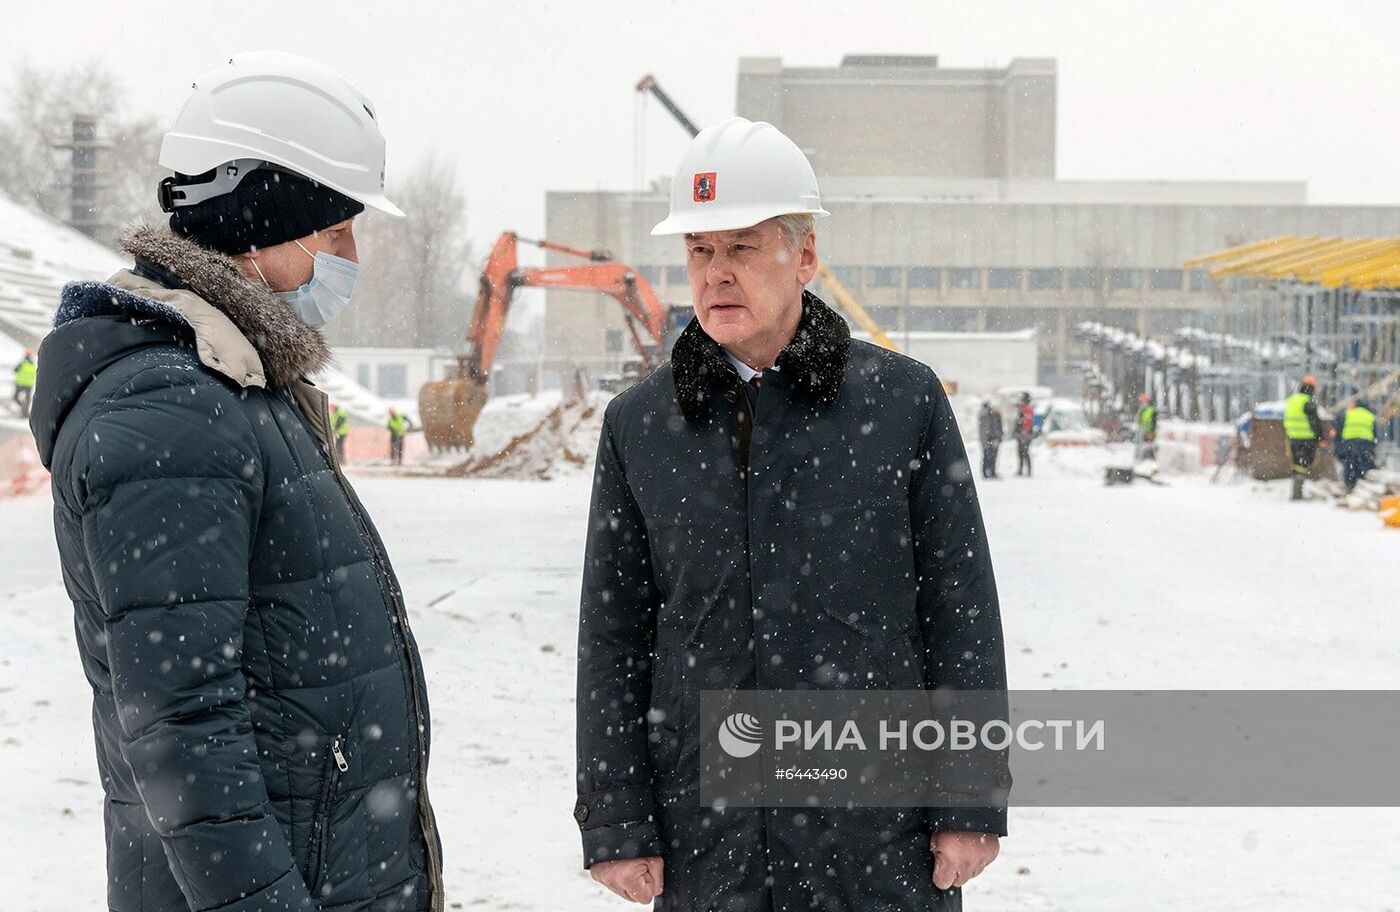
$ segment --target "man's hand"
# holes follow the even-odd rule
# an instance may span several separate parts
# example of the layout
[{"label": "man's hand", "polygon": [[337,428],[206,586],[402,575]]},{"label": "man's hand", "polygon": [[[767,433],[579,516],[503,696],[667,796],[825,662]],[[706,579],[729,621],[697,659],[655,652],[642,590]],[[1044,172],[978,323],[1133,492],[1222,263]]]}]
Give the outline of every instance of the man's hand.
[{"label": "man's hand", "polygon": [[625,899],[644,904],[652,902],[655,897],[663,892],[663,860],[659,857],[643,858],[598,862],[590,866],[590,873],[594,879]]},{"label": "man's hand", "polygon": [[962,886],[980,874],[999,854],[999,837],[993,834],[945,831],[933,833],[929,845],[934,856],[933,884],[941,890]]}]

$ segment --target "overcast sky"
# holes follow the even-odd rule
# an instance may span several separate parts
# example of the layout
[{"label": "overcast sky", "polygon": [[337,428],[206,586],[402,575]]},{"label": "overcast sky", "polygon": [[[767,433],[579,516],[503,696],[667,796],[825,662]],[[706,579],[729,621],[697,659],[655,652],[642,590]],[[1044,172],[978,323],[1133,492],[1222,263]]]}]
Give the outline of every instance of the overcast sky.
[{"label": "overcast sky", "polygon": [[[1005,66],[1013,57],[1044,56],[1058,59],[1058,175],[1063,178],[1307,180],[1312,202],[1400,205],[1400,2],[1052,2],[728,2],[441,2],[341,0],[337,3],[169,0],[4,0],[0,29],[0,93],[17,61],[59,66],[97,57],[122,76],[133,110],[171,120],[196,76],[239,50],[278,49],[303,53],[344,72],[374,100],[388,141],[390,175],[434,149],[457,163],[469,201],[469,217],[478,252],[502,229],[535,236],[542,229],[545,189],[624,189],[633,185],[634,83],[650,71],[702,126],[733,114],[738,57],[781,56],[788,65],[834,66],[845,53],[935,53],[947,67]],[[646,172],[669,173],[687,138],[653,103],[646,116]]]}]

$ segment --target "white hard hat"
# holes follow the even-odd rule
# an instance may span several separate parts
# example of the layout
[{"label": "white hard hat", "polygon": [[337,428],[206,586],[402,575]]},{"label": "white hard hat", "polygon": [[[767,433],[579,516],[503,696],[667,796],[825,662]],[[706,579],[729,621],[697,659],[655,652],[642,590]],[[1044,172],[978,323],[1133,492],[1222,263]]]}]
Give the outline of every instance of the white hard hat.
[{"label": "white hard hat", "polygon": [[[369,99],[337,72],[306,58],[284,52],[251,52],[234,55],[227,63],[198,77],[192,94],[163,140],[158,163],[180,174],[197,175],[231,162],[265,161],[325,185],[369,207],[401,218],[403,212],[384,196],[385,143]],[[177,185],[178,205],[188,205],[231,190],[221,173],[211,185]]]},{"label": "white hard hat", "polygon": [[672,183],[669,216],[652,229],[651,235],[670,235],[746,228],[777,216],[804,212],[819,217],[830,214],[822,208],[815,174],[805,155],[789,138],[771,124],[734,117],[701,131],[694,139],[681,162]]}]

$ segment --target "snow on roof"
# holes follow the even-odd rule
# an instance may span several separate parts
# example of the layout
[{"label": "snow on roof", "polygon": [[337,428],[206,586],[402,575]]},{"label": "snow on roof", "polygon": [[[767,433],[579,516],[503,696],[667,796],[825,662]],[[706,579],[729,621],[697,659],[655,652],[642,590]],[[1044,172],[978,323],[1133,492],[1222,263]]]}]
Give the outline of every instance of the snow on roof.
[{"label": "snow on roof", "polygon": [[65,274],[104,277],[124,265],[125,259],[113,250],[55,219],[27,208],[0,191],[0,252],[6,248],[20,257]]},{"label": "snow on roof", "polygon": [[125,262],[117,253],[57,220],[28,209],[0,192],[0,333],[8,336],[16,347],[34,347],[49,330],[60,289],[65,282],[77,279],[98,279],[106,277],[122,267]]},{"label": "snow on roof", "polygon": [[[127,258],[59,221],[29,209],[0,192],[0,357],[17,360],[23,348],[35,348],[50,330],[62,285],[70,281],[104,279],[130,264]],[[356,418],[378,425],[383,421],[389,404],[336,369],[327,369],[312,379]],[[8,380],[8,370],[0,373]]]}]

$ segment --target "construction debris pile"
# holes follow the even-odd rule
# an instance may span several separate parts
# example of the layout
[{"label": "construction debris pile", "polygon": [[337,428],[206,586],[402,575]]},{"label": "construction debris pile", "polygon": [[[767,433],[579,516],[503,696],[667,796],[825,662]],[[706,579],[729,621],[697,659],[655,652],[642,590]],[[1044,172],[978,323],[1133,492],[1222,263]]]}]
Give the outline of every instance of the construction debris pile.
[{"label": "construction debris pile", "polygon": [[446,468],[441,474],[450,477],[506,478],[548,480],[562,467],[582,468],[588,463],[601,431],[604,396],[570,397],[562,401],[531,429],[514,437],[502,448],[494,452],[468,458]]},{"label": "construction debris pile", "polygon": [[356,469],[373,475],[385,470],[413,477],[465,478],[500,478],[530,480],[549,480],[564,470],[585,468],[592,457],[601,430],[603,410],[610,396],[603,393],[587,393],[576,387],[563,396],[546,394],[536,397],[507,397],[491,400],[475,423],[475,443],[470,450],[445,450],[433,452],[396,471],[387,466],[363,466]]}]

